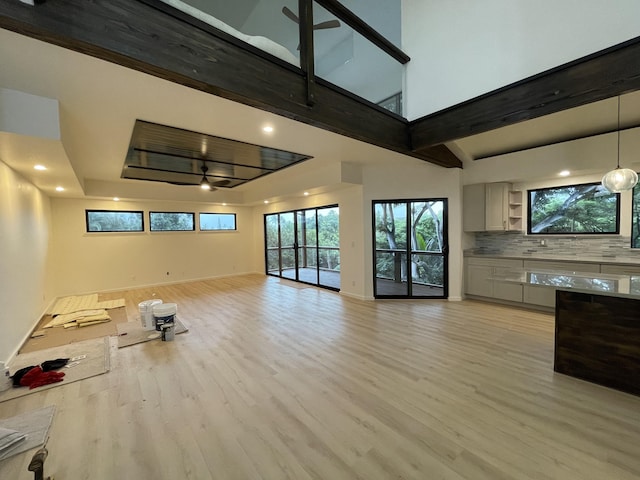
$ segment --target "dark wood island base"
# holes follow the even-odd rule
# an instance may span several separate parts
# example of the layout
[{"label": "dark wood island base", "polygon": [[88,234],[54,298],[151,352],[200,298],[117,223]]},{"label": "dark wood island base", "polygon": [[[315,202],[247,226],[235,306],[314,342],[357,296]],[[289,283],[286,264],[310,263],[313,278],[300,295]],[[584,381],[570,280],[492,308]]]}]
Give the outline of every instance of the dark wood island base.
[{"label": "dark wood island base", "polygon": [[636,395],[640,395],[640,299],[627,296],[607,295],[556,290],[554,371]]}]

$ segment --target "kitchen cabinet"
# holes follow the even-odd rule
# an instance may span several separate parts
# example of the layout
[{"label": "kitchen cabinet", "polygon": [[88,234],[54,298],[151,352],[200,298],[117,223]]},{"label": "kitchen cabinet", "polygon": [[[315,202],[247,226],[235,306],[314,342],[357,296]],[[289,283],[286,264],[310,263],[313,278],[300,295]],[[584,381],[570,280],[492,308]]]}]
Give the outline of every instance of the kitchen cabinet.
[{"label": "kitchen cabinet", "polygon": [[516,270],[521,270],[523,266],[523,260],[468,258],[466,264],[465,289],[465,294],[516,302],[523,302],[522,291],[522,285],[505,283],[488,279],[501,273]]},{"label": "kitchen cabinet", "polygon": [[494,183],[467,185],[463,187],[463,227],[465,232],[488,231],[499,231],[522,230],[522,192],[512,191],[509,183],[500,182]]},{"label": "kitchen cabinet", "polygon": [[640,264],[601,264],[597,262],[586,262],[527,258],[521,259],[492,257],[488,256],[469,256],[465,258],[465,294],[489,299],[504,300],[520,303],[524,306],[554,308],[556,300],[556,290],[563,288],[557,286],[559,281],[566,288],[591,288],[590,279],[598,279],[598,283],[610,282],[615,291],[640,296]]},{"label": "kitchen cabinet", "polygon": [[596,273],[600,273],[600,263],[588,263],[568,261],[528,260],[524,260],[523,266],[525,270],[555,271]]},{"label": "kitchen cabinet", "polygon": [[601,272],[604,273],[626,275],[633,275],[640,276],[640,265],[617,265],[603,264],[601,267]]}]

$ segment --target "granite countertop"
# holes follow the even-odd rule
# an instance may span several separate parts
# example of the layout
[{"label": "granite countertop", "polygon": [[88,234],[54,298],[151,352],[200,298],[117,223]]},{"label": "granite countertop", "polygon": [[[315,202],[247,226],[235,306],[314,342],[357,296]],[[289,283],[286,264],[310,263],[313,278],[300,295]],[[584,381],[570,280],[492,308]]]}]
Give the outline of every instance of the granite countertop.
[{"label": "granite countertop", "polygon": [[590,293],[607,294],[617,296],[626,296],[634,298],[640,298],[640,276],[632,275],[620,275],[597,273],[567,272],[559,272],[527,269],[523,270],[496,273],[487,279],[494,281],[567,290],[572,290]]},{"label": "granite countertop", "polygon": [[465,250],[463,253],[464,257],[487,258],[523,260],[535,260],[546,261],[569,262],[592,263],[599,264],[622,265],[627,265],[640,266],[640,257],[637,258],[604,256],[598,257],[594,256],[584,257],[575,256],[547,255],[537,253],[528,255],[524,254],[519,255],[511,254],[485,253],[481,253],[471,250]]}]

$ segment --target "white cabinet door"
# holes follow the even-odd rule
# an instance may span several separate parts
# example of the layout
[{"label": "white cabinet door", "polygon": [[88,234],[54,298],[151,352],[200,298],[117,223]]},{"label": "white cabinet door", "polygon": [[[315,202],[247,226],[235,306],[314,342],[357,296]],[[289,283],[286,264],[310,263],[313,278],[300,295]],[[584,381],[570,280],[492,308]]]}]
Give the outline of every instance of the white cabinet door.
[{"label": "white cabinet door", "polygon": [[555,307],[555,288],[551,287],[542,287],[527,285],[525,285],[523,289],[523,299],[524,303],[549,307]]},{"label": "white cabinet door", "polygon": [[640,265],[613,265],[601,264],[601,272],[607,274],[630,275],[640,275]]},{"label": "white cabinet door", "polygon": [[516,302],[523,302],[523,286],[519,284],[508,283],[496,281],[492,283],[494,283],[494,290],[493,297],[496,298]]},{"label": "white cabinet door", "polygon": [[506,183],[492,183],[485,185],[485,199],[486,207],[485,227],[487,231],[502,231],[507,230],[508,212],[508,197],[510,185]]},{"label": "white cabinet door", "polygon": [[486,215],[485,202],[485,184],[474,184],[463,186],[463,230],[466,232],[478,232],[485,231],[485,219]]},{"label": "white cabinet door", "polygon": [[493,281],[487,280],[493,274],[493,267],[482,265],[467,265],[467,276],[465,289],[467,294],[488,297],[493,297]]},{"label": "white cabinet door", "polygon": [[524,260],[524,268],[527,270],[537,269],[538,270],[560,272],[577,272],[600,273],[600,264],[596,263],[566,262],[557,261],[529,260]]}]

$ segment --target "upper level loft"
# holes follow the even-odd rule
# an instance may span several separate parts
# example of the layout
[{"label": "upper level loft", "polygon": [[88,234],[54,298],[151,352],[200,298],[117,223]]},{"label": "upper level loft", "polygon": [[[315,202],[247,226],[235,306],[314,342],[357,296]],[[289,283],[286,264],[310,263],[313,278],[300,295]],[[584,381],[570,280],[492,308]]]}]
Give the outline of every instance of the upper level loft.
[{"label": "upper level loft", "polygon": [[[640,36],[408,122],[400,108],[421,100],[415,89],[422,87],[419,76],[436,74],[424,69],[404,69],[410,58],[399,49],[401,18],[410,18],[414,29],[422,26],[420,18],[411,18],[415,3],[398,0],[243,0],[230,1],[219,0],[184,0],[58,0],[0,0],[0,28],[66,48],[198,90],[445,167],[460,168],[465,154],[454,141],[640,89]],[[403,46],[414,55],[413,67],[425,49],[419,39]],[[412,91],[402,92],[405,77],[411,80]]]},{"label": "upper level loft", "polygon": [[[404,64],[410,59],[400,50],[401,36],[401,0],[343,0],[339,2],[332,0],[299,1],[295,0],[238,0],[231,2],[220,0],[150,0],[145,2],[174,16],[179,11],[183,20],[192,23],[194,27],[209,26],[261,51],[301,70],[311,78],[310,89],[317,79],[402,117],[402,93]],[[313,103],[314,91],[309,93],[309,103]]]}]

